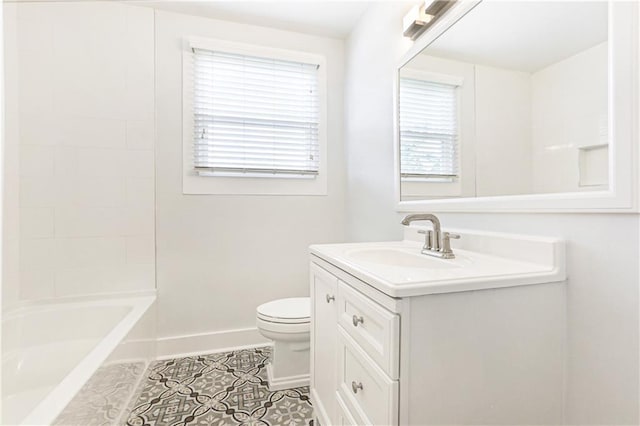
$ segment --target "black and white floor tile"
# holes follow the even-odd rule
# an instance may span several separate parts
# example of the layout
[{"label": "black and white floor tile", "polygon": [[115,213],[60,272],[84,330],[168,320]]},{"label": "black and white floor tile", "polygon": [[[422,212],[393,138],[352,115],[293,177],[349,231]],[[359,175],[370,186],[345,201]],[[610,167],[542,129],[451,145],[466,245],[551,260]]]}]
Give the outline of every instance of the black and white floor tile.
[{"label": "black and white floor tile", "polygon": [[139,394],[125,426],[162,426],[195,425],[199,426],[254,425],[310,425],[313,413],[308,387],[304,387],[280,391],[269,391],[267,382],[266,365],[271,354],[269,346],[214,354],[188,357],[156,362],[150,366],[147,380],[142,385]]}]

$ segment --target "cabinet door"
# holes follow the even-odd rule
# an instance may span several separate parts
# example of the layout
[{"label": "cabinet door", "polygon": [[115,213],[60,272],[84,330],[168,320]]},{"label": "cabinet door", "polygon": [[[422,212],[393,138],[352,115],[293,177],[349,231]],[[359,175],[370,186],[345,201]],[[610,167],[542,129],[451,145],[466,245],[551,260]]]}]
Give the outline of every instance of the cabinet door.
[{"label": "cabinet door", "polygon": [[312,306],[311,327],[311,395],[316,415],[323,426],[336,424],[337,405],[336,401],[337,375],[337,278],[325,270],[311,262],[310,274]]}]

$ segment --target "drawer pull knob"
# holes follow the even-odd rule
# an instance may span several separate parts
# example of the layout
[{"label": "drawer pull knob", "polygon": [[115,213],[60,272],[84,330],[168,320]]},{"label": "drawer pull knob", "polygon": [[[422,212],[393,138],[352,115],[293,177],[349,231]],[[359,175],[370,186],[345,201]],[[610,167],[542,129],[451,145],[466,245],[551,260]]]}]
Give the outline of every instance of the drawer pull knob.
[{"label": "drawer pull knob", "polygon": [[326,302],[329,303],[332,301],[335,301],[335,296],[327,294],[326,297]]},{"label": "drawer pull knob", "polygon": [[361,324],[365,321],[364,320],[362,316],[359,317],[355,315],[353,315],[352,320],[354,326],[357,327],[360,322]]},{"label": "drawer pull knob", "polygon": [[352,390],[354,394],[357,394],[358,390],[363,390],[363,386],[361,382],[359,383],[354,382],[356,381],[352,381],[351,386],[352,386]]}]

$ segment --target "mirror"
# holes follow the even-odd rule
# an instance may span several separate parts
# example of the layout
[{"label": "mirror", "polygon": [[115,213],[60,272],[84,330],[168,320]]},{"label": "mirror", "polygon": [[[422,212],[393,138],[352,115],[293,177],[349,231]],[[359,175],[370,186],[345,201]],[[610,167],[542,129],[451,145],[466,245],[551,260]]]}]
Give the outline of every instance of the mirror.
[{"label": "mirror", "polygon": [[400,68],[398,86],[398,124],[400,187],[400,201],[425,200],[457,197],[475,197],[603,191],[609,187],[608,52],[607,2],[576,1],[484,2],[478,4],[419,53]]}]

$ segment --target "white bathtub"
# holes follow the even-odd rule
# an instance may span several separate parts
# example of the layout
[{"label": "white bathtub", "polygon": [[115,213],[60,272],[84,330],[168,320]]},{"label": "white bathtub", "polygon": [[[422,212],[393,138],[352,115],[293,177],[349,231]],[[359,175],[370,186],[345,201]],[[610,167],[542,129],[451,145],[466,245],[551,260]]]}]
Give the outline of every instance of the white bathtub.
[{"label": "white bathtub", "polygon": [[115,355],[117,347],[122,346],[155,301],[155,295],[144,296],[41,304],[22,307],[4,315],[2,319],[3,344],[2,351],[2,424],[49,425],[53,422],[96,371]]}]

